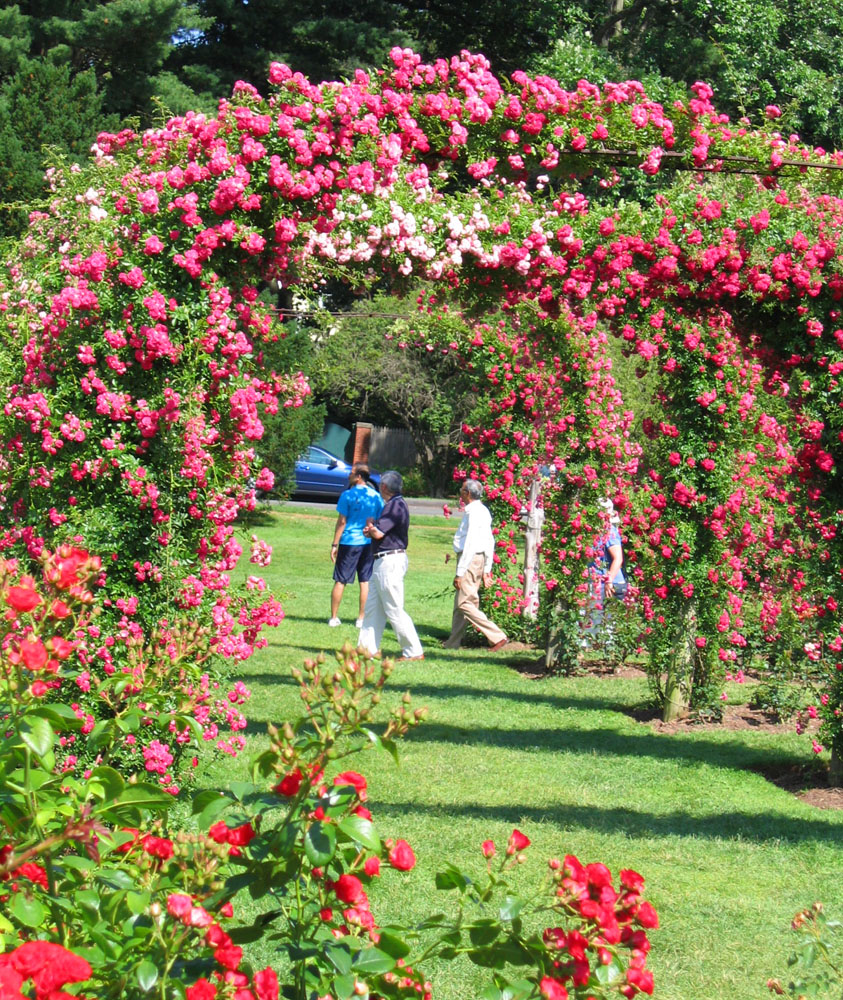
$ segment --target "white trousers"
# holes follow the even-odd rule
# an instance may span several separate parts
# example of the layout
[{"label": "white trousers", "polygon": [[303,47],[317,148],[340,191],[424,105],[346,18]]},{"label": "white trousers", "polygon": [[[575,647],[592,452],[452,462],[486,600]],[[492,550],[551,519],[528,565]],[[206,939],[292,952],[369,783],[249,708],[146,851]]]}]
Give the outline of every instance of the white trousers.
[{"label": "white trousers", "polygon": [[421,656],[423,652],[413,621],[404,609],[404,579],[408,566],[407,553],[397,553],[375,559],[361,628],[358,639],[358,646],[374,654],[380,649],[382,636],[387,622],[392,626],[405,658]]}]

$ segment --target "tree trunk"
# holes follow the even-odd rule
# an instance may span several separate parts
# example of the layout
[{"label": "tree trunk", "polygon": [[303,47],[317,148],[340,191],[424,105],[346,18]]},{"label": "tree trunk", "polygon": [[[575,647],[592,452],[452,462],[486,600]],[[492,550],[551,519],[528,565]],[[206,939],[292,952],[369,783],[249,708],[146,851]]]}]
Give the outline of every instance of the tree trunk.
[{"label": "tree trunk", "polygon": [[694,603],[690,602],[683,613],[675,638],[673,649],[668,661],[666,678],[664,688],[663,721],[668,722],[679,718],[688,711],[694,670],[694,648],[692,643],[694,612]]},{"label": "tree trunk", "polygon": [[833,746],[832,746],[829,773],[829,784],[833,787],[843,787],[843,760]]},{"label": "tree trunk", "polygon": [[607,7],[607,22],[603,27],[598,38],[599,46],[607,49],[611,40],[619,36],[622,30],[620,19],[624,9],[625,0],[608,0]]}]

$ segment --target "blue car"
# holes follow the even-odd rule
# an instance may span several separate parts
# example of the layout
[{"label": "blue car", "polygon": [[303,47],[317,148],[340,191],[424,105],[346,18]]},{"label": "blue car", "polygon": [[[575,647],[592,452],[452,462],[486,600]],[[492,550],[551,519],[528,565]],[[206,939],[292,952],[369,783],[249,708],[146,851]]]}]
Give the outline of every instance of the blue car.
[{"label": "blue car", "polygon": [[[348,480],[352,466],[336,456],[315,445],[309,447],[299,458],[295,465],[295,479],[292,491],[294,495],[317,496],[336,500],[348,486]],[[372,472],[372,483],[377,489],[380,479],[379,474]]]}]

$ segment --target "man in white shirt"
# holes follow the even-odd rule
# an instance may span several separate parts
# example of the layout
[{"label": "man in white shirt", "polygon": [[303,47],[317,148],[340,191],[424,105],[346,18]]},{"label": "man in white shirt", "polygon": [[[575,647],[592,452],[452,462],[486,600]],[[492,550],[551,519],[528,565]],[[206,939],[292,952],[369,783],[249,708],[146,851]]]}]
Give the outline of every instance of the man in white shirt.
[{"label": "man in white shirt", "polygon": [[494,539],[491,527],[491,513],[481,501],[484,491],[482,484],[475,479],[467,479],[461,488],[460,497],[465,505],[464,515],[454,538],[453,546],[458,559],[454,581],[455,595],[451,633],[442,648],[458,649],[468,622],[487,639],[492,652],[501,648],[508,642],[506,634],[479,609],[479,589],[482,584],[490,587],[492,580],[491,573],[494,549]]}]

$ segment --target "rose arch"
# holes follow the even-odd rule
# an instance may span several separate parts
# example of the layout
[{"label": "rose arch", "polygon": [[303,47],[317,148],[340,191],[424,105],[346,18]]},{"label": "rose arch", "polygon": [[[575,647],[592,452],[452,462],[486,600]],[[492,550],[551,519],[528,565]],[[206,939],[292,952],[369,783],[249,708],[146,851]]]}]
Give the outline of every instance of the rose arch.
[{"label": "rose arch", "polygon": [[[267,98],[241,84],[213,118],[190,113],[152,131],[100,136],[91,169],[56,168],[49,210],[34,213],[0,289],[4,377],[11,389],[2,417],[2,495],[5,550],[37,559],[44,546],[83,542],[103,557],[108,608],[89,653],[122,670],[121,640],[151,630],[173,607],[211,631],[217,653],[243,659],[282,612],[255,575],[238,597],[229,585],[240,554],[233,523],[272,476],[259,462],[262,413],[298,405],[309,390],[302,375],[267,371],[261,351],[280,330],[268,288],[273,282],[316,289],[327,275],[362,289],[385,276],[396,293],[421,278],[434,288],[420,299],[432,348],[456,352],[476,379],[478,406],[464,434],[465,468],[485,481],[500,516],[498,583],[492,596],[500,614],[517,614],[523,602],[514,562],[520,512],[534,483],[541,482],[544,514],[539,619],[563,667],[571,658],[595,540],[603,529],[598,498],[609,495],[621,513],[643,632],[667,714],[708,696],[721,674],[749,649],[825,672],[826,743],[843,752],[843,641],[836,612],[843,588],[839,547],[842,329],[840,154],[807,148],[774,130],[775,107],[764,131],[719,116],[703,83],[686,103],[664,109],[635,82],[563,89],[554,80],[517,73],[504,84],[481,57],[468,54],[424,66],[411,51],[394,50],[390,69],[343,83],[314,84],[278,64],[271,66]],[[639,437],[613,372],[610,338],[618,338],[654,388],[656,408]],[[675,173],[640,201],[613,195],[626,167],[657,183],[668,166]],[[435,317],[460,313],[465,335],[437,342]]]}]

